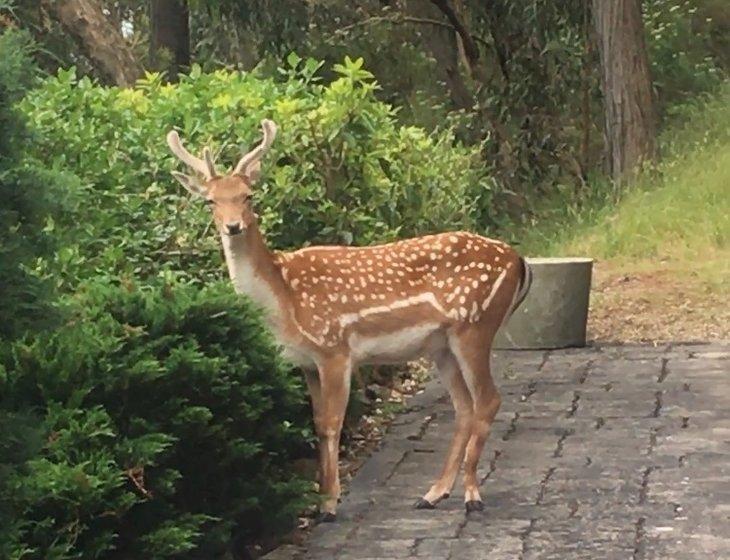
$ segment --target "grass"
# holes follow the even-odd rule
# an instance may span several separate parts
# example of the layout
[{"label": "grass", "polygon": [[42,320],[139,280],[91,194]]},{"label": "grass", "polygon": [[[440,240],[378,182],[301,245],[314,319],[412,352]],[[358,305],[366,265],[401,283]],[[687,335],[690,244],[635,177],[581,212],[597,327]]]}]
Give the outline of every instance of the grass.
[{"label": "grass", "polygon": [[522,237],[520,248],[524,254],[538,256],[591,256],[597,261],[590,329],[596,338],[634,340],[730,338],[730,313],[725,302],[730,294],[730,82],[712,96],[675,110],[670,125],[661,136],[662,162],[656,169],[646,172],[632,185],[619,190],[604,179],[596,179],[580,194],[560,189],[537,209],[529,229]]}]

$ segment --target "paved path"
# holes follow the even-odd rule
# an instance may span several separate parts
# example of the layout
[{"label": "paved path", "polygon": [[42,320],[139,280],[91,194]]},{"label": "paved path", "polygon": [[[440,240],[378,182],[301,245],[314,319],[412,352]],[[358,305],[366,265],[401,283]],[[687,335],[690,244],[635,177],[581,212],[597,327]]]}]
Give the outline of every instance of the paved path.
[{"label": "paved path", "polygon": [[440,468],[452,430],[453,414],[444,390],[433,382],[392,428],[381,449],[368,460],[353,481],[341,507],[337,523],[317,525],[303,547],[285,546],[269,554],[266,560],[313,559],[419,558],[454,559],[665,559],[730,558],[730,344],[657,346],[633,346],[548,352],[512,352],[496,355],[494,373],[504,399],[480,466],[485,512],[464,515],[460,483],[452,496],[432,511],[412,509],[412,504],[428,487]]}]

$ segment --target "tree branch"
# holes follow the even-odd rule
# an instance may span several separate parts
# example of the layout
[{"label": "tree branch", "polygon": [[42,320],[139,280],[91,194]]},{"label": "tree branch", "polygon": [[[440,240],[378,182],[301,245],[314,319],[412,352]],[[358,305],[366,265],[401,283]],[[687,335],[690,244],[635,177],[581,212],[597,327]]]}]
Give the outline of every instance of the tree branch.
[{"label": "tree branch", "polygon": [[464,24],[459,18],[453,8],[449,5],[448,0],[431,0],[432,4],[436,6],[446,17],[461,39],[465,55],[471,67],[477,63],[480,55],[478,48],[473,37]]},{"label": "tree branch", "polygon": [[[400,15],[392,16],[374,16],[361,21],[356,22],[343,27],[337,30],[337,33],[344,33],[358,27],[382,23],[399,24],[413,24],[430,25],[449,29],[455,31],[459,32],[452,24],[438,20],[429,18],[424,18]],[[491,47],[490,43],[479,36],[472,36],[474,41],[482,44],[487,47]]]}]

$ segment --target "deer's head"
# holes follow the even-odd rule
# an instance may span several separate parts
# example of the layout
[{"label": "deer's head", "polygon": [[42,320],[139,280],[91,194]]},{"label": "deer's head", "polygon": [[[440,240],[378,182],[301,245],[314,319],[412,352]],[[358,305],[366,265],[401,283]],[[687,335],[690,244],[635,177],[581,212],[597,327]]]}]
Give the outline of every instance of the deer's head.
[{"label": "deer's head", "polygon": [[189,192],[204,199],[211,208],[216,226],[222,234],[235,235],[243,233],[256,219],[252,204],[252,187],[259,178],[261,159],[269,149],[276,135],[277,128],[272,120],[263,120],[261,124],[263,132],[263,141],[251,151],[242,156],[232,172],[226,175],[220,175],[216,172],[212,155],[208,146],[203,149],[203,159],[195,157],[184,148],[176,131],[168,132],[167,141],[173,153],[198,175],[190,175],[174,171],[173,175]]}]

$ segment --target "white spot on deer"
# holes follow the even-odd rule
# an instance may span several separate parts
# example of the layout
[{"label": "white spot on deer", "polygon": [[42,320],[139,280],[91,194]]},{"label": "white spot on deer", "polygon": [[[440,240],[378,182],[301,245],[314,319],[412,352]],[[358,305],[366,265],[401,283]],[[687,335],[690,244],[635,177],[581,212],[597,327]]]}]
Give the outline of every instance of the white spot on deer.
[{"label": "white spot on deer", "polygon": [[461,307],[460,309],[459,307],[459,312],[460,316],[462,319],[466,318],[466,317],[468,313],[466,308],[465,307]]},{"label": "white spot on deer", "polygon": [[291,287],[294,289],[296,289],[300,282],[298,278],[297,280],[296,278],[291,281]]},{"label": "white spot on deer", "polygon": [[449,235],[449,240],[451,243],[455,243],[459,240],[458,239],[455,235],[451,235],[450,237]]},{"label": "white spot on deer", "polygon": [[347,303],[348,300],[347,295],[342,295],[341,300],[342,303]]},{"label": "white spot on deer", "polygon": [[482,282],[486,282],[488,279],[489,278],[487,274],[481,274],[479,278]]}]

